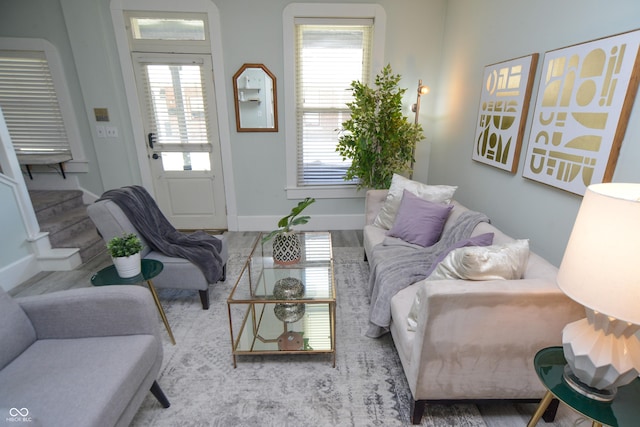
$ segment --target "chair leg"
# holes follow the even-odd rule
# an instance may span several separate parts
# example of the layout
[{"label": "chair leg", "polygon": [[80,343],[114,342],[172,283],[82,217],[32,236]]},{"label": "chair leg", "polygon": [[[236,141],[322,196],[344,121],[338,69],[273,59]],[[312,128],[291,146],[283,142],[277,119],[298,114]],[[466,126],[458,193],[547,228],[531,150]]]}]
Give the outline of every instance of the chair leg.
[{"label": "chair leg", "polygon": [[202,304],[203,310],[208,310],[210,306],[209,292],[208,289],[206,290],[199,290],[200,299]]},{"label": "chair leg", "polygon": [[416,401],[412,401],[411,410],[411,421],[413,425],[417,425],[421,424],[421,422],[426,406],[427,400],[418,400]]},{"label": "chair leg", "polygon": [[168,408],[170,407],[170,403],[163,391],[157,382],[158,381],[154,381],[151,387],[150,391],[162,406],[164,408]]},{"label": "chair leg", "polygon": [[226,263],[225,263],[222,268],[222,275],[219,281],[226,281],[226,273],[227,267]]}]

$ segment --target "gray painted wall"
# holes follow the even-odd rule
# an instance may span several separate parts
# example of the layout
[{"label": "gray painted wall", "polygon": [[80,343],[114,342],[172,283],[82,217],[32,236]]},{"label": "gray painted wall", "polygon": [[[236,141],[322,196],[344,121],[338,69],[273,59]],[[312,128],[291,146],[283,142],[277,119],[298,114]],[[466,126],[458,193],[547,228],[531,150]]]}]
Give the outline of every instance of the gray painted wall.
[{"label": "gray painted wall", "polygon": [[[523,178],[522,173],[533,108],[530,108],[518,171],[513,175],[492,167],[472,161],[471,157],[477,117],[483,68],[487,65],[537,52],[540,56],[538,67],[539,72],[543,61],[544,52],[567,46],[640,28],[640,3],[635,0],[620,0],[604,2],[599,0],[540,0],[535,2],[506,0],[457,0],[448,2],[444,39],[441,75],[435,94],[438,99],[434,114],[436,138],[432,141],[428,180],[432,184],[443,183],[459,185],[456,198],[469,207],[485,212],[497,226],[514,237],[531,239],[533,249],[559,266],[582,197]],[[640,157],[640,95],[632,112],[613,179],[618,182],[640,182],[640,169],[637,164]],[[532,97],[534,103],[539,76],[537,75]]]},{"label": "gray painted wall", "polygon": [[[291,204],[285,196],[284,105],[282,26],[282,11],[291,0],[215,0],[214,3],[220,12],[224,63],[232,152],[238,216],[280,215],[289,211]],[[43,37],[57,46],[69,68],[68,76],[85,142],[85,149],[93,167],[80,183],[96,195],[107,189],[140,182],[136,153],[131,141],[133,132],[128,112],[109,8],[110,0],[26,0],[19,2],[1,2],[0,7],[0,36]],[[385,8],[387,14],[386,61],[392,64],[395,73],[403,75],[402,86],[408,89],[405,99],[406,115],[411,115],[410,106],[414,101],[418,79],[436,81],[443,29],[444,0],[426,2],[419,0],[383,0],[377,2]],[[280,133],[236,133],[231,78],[243,63],[264,63],[278,78],[279,122]],[[360,198],[319,200],[309,211],[313,214],[361,214],[364,201]],[[112,124],[119,128],[118,139],[98,138],[95,132],[95,121],[92,116],[94,107],[108,107]],[[426,170],[428,161],[424,159],[421,166]],[[350,3],[369,3],[361,0],[355,0]]]}]

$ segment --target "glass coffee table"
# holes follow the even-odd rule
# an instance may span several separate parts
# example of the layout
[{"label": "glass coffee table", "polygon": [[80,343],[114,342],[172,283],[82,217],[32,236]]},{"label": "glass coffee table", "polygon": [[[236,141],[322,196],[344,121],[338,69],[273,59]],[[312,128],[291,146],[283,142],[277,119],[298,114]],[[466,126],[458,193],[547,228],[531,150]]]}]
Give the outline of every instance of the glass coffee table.
[{"label": "glass coffee table", "polygon": [[257,238],[227,301],[234,369],[237,366],[237,355],[283,354],[330,354],[335,368],[336,338],[336,297],[331,236],[329,232],[307,232],[299,234],[302,245],[302,257],[299,263],[283,266],[273,263],[271,241],[262,244],[262,233]]}]

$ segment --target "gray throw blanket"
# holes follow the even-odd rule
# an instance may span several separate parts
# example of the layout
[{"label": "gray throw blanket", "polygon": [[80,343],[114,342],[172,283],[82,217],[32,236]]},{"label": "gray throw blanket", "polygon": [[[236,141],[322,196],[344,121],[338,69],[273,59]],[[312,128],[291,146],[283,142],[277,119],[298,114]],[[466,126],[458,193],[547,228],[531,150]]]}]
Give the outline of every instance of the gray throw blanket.
[{"label": "gray throw blanket", "polygon": [[367,337],[377,338],[388,332],[391,319],[391,299],[396,293],[410,285],[428,277],[436,266],[434,262],[442,252],[454,246],[456,242],[469,237],[478,223],[490,221],[484,214],[472,211],[464,211],[452,227],[442,235],[440,240],[431,247],[421,247],[414,245],[404,244],[397,239],[387,237],[382,243],[375,246],[370,262],[372,262],[369,280],[370,298],[369,328],[366,333]]},{"label": "gray throw blanket", "polygon": [[220,253],[222,246],[221,240],[202,231],[187,234],[177,231],[160,210],[155,201],[142,186],[129,186],[108,191],[103,194],[99,200],[111,200],[120,207],[136,229],[144,238],[149,245],[150,249],[171,257],[185,258],[190,261],[200,269],[209,283],[215,283],[222,277],[223,265]]}]

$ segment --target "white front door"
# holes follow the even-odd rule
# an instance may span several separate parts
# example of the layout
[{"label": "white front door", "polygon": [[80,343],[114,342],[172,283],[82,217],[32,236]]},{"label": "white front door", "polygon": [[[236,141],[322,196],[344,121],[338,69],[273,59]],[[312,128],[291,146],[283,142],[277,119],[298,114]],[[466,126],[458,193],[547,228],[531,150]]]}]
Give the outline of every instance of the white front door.
[{"label": "white front door", "polygon": [[144,123],[148,155],[156,199],[160,208],[172,224],[178,229],[227,229],[225,197],[211,58],[209,55],[132,53],[138,91]]}]

